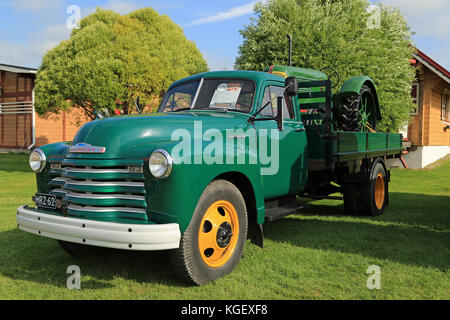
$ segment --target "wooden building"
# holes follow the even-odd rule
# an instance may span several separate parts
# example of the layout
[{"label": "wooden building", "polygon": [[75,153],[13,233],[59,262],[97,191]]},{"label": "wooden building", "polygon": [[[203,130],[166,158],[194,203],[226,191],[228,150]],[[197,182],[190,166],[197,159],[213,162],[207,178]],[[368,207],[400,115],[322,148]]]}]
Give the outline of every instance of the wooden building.
[{"label": "wooden building", "polygon": [[17,149],[28,150],[45,144],[63,141],[71,141],[80,126],[88,121],[81,112],[76,110],[58,115],[52,115],[47,118],[41,117],[34,111],[33,98],[33,91],[35,78],[37,70],[30,68],[0,64],[0,149]]},{"label": "wooden building", "polygon": [[450,72],[436,62],[420,50],[417,50],[413,57],[412,62],[416,68],[417,77],[412,89],[412,95],[417,107],[411,113],[412,120],[409,126],[403,129],[401,133],[407,139],[411,146],[404,158],[409,168],[422,168],[450,153]]}]

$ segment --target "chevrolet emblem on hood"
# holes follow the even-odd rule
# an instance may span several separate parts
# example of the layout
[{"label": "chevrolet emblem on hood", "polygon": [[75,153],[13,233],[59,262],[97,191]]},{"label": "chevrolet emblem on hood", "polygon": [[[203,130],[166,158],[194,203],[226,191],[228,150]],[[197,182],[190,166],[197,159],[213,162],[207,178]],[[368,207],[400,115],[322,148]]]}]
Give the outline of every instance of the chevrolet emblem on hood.
[{"label": "chevrolet emblem on hood", "polygon": [[92,145],[85,143],[79,143],[75,145],[70,147],[69,152],[74,153],[95,153],[99,154],[101,153],[105,153],[106,149],[105,147],[92,146]]}]

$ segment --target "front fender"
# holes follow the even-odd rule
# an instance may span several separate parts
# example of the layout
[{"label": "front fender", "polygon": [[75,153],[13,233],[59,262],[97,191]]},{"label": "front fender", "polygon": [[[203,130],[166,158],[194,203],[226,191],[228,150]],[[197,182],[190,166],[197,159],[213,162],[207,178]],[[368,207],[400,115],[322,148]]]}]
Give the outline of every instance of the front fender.
[{"label": "front fender", "polygon": [[45,145],[38,148],[43,151],[47,159],[46,165],[42,171],[36,174],[37,192],[42,193],[50,193],[49,181],[54,177],[50,173],[50,162],[55,161],[61,161],[66,154],[72,142],[61,142],[59,143],[54,143]]},{"label": "front fender", "polygon": [[[206,186],[217,177],[232,172],[238,172],[248,178],[253,188],[256,204],[258,223],[263,223],[264,219],[264,199],[262,191],[260,170],[261,166],[258,164],[238,164],[235,158],[232,164],[227,162],[210,164],[194,162],[195,157],[200,155],[193,152],[190,157],[190,161],[174,163],[171,175],[165,179],[156,179],[150,173],[147,164],[145,167],[147,193],[146,198],[148,206],[147,210],[151,221],[158,223],[178,223],[180,227],[181,233],[185,231],[190,222],[198,201]],[[171,154],[176,143],[172,143],[162,147]],[[247,155],[251,153],[251,150],[246,150]],[[208,146],[205,145],[201,152]]]}]

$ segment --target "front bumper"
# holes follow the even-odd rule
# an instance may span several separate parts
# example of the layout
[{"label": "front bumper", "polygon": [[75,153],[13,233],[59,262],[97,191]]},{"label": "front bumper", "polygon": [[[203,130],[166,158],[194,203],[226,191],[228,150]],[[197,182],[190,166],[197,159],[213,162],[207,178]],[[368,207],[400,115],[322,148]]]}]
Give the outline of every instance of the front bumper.
[{"label": "front bumper", "polygon": [[17,209],[17,223],[20,230],[51,238],[71,242],[95,246],[131,250],[161,250],[174,249],[179,247],[181,235],[179,225],[175,223],[167,224],[141,225],[143,224],[127,224],[97,221],[66,217],[43,213],[31,209],[26,206],[22,206]]}]

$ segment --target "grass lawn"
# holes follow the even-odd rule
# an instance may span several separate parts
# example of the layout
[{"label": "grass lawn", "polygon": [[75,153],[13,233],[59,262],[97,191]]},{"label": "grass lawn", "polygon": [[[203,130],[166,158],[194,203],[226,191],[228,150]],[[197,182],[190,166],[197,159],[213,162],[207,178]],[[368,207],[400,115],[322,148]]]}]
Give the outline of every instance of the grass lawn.
[{"label": "grass lawn", "polygon": [[[27,155],[0,154],[0,299],[450,299],[450,159],[431,169],[419,170],[391,170],[390,205],[382,217],[352,217],[344,215],[342,202],[329,200],[314,201],[308,211],[265,225],[265,248],[261,249],[247,242],[242,260],[232,274],[203,287],[193,287],[181,282],[173,275],[164,252],[143,253],[100,249],[90,256],[80,259],[73,258],[64,252],[54,240],[28,234],[16,228],[16,207],[30,202],[36,188],[34,175],[29,168]],[[66,270],[69,265],[78,265],[81,269],[81,290],[66,289]],[[367,277],[366,270],[371,264],[381,267],[381,290],[369,290],[366,286]]]}]

